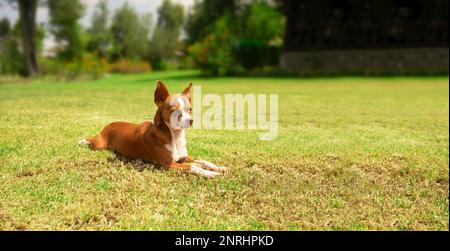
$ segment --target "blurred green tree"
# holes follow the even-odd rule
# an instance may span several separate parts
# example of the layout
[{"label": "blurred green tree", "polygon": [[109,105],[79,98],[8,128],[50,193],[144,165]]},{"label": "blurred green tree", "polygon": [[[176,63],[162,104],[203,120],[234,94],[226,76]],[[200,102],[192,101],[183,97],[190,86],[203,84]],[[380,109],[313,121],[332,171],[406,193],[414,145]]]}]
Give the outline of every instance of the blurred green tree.
[{"label": "blurred green tree", "polygon": [[258,1],[247,6],[243,12],[241,20],[242,22],[240,33],[240,38],[248,40],[256,40],[263,41],[266,43],[273,42],[274,39],[282,38],[284,33],[284,23],[285,23],[283,14],[276,8],[272,6],[266,1]]},{"label": "blurred green tree", "polygon": [[0,74],[11,74],[18,73],[23,65],[22,60],[22,56],[19,50],[19,42],[12,32],[11,25],[9,19],[3,18],[0,22]]},{"label": "blurred green tree", "polygon": [[215,21],[207,35],[190,47],[189,51],[195,62],[203,71],[206,75],[225,75],[237,70],[238,66],[233,54],[234,47],[237,45],[238,41],[234,34],[234,28],[236,28],[234,20],[229,14],[225,14],[219,19]]},{"label": "blurred green tree", "polygon": [[113,39],[113,51],[112,56],[113,60],[117,60],[123,58],[141,59],[146,57],[148,49],[148,43],[151,24],[151,18],[150,14],[140,17],[132,7],[131,8],[127,2],[115,12],[112,22],[111,31]]},{"label": "blurred green tree", "polygon": [[203,1],[196,0],[191,13],[188,18],[185,29],[186,29],[188,36],[188,40],[189,44],[193,44],[206,36],[208,31],[212,29],[210,28],[215,25],[216,21],[221,18],[224,14],[228,13],[228,15],[235,16],[239,7],[239,0],[223,0],[219,1],[215,0],[201,0]]},{"label": "blurred green tree", "polygon": [[59,55],[62,59],[71,60],[78,59],[82,56],[83,50],[83,44],[81,36],[81,28],[78,21],[83,15],[84,11],[84,7],[80,0],[48,0],[48,5],[50,16],[51,32],[59,43],[63,44],[63,47],[59,53]]},{"label": "blurred green tree", "polygon": [[152,38],[150,42],[149,49],[149,58],[153,65],[157,68],[165,68],[161,65],[162,61],[171,59],[175,55],[175,51],[179,48],[179,42],[181,29],[184,21],[184,10],[183,6],[178,4],[174,4],[169,0],[165,0],[161,6],[158,10],[159,18]]},{"label": "blurred green tree", "polygon": [[[203,33],[194,33],[194,35],[202,34],[199,40],[190,47],[190,53],[196,63],[206,73],[212,75],[219,75],[237,73],[241,73],[245,70],[249,70],[261,67],[277,65],[283,43],[283,36],[285,24],[284,17],[276,5],[270,1],[266,0],[252,1],[237,1],[232,1],[234,5],[229,5],[228,11],[218,11],[223,15],[211,24],[204,24]],[[201,12],[212,6],[205,1],[202,6],[198,1],[193,13],[190,17],[195,19],[191,23],[198,22],[195,20],[206,20],[214,17]],[[195,12],[200,10],[200,14]],[[198,16],[205,16],[201,18]]]},{"label": "blurred green tree", "polygon": [[3,37],[4,38],[10,34],[11,30],[11,25],[9,19],[5,17],[0,22],[0,41]]},{"label": "blurred green tree", "polygon": [[[24,56],[22,44],[22,27],[20,18],[12,27],[7,17],[0,21],[0,74],[13,74],[11,75],[20,74],[28,77],[26,66],[24,63]],[[38,55],[42,52],[43,48],[43,42],[45,35],[45,30],[43,26],[37,26],[36,31],[35,44],[36,42],[36,55]]]},{"label": "blurred green tree", "polygon": [[11,27],[9,20],[5,18],[0,23],[0,74],[12,74],[12,75],[25,72],[24,71],[23,55],[20,49],[20,35],[21,31],[20,22],[19,19],[14,26],[15,27]]},{"label": "blurred green tree", "polygon": [[109,26],[109,18],[110,12],[106,0],[102,0],[96,5],[96,9],[93,14],[91,26],[88,30],[89,37],[89,41],[87,47],[88,51],[92,52],[103,58],[107,57],[111,48],[112,44],[112,37],[111,32]]},{"label": "blurred green tree", "polygon": [[238,25],[239,29],[237,35],[239,38],[239,44],[236,49],[235,54],[239,63],[247,70],[267,66],[274,66],[278,65],[279,58],[282,50],[285,25],[285,20],[284,16],[275,5],[271,5],[268,1],[256,1],[245,7],[239,19],[240,25]]}]

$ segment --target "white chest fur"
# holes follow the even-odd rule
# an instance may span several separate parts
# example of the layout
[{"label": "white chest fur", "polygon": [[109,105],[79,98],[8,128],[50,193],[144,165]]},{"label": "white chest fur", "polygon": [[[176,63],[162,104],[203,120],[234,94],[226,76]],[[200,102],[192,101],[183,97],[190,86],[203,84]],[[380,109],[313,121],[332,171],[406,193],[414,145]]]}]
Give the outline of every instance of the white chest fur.
[{"label": "white chest fur", "polygon": [[183,129],[181,130],[171,130],[172,140],[171,144],[166,144],[165,147],[170,151],[172,155],[173,161],[178,162],[181,158],[189,156],[188,155],[188,154],[186,146],[186,139],[185,130]]}]

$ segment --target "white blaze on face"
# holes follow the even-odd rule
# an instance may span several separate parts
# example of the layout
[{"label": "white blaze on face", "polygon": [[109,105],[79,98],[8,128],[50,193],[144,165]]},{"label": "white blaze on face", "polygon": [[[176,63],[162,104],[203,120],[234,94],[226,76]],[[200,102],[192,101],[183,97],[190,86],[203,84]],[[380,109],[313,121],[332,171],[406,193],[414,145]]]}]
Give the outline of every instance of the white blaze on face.
[{"label": "white blaze on face", "polygon": [[185,98],[181,96],[174,96],[169,104],[173,107],[177,107],[172,112],[170,120],[170,125],[173,129],[177,130],[189,128],[191,125],[191,118],[190,109],[191,109],[189,101]]},{"label": "white blaze on face", "polygon": [[171,140],[171,144],[166,145],[166,147],[172,154],[173,161],[177,161],[184,157],[187,157],[188,155],[186,147],[186,140],[185,133],[184,129],[189,128],[191,124],[190,105],[189,100],[185,97],[181,95],[177,95],[171,99],[170,106],[173,107],[172,113],[170,119],[170,124],[166,123],[170,130],[172,138]]}]

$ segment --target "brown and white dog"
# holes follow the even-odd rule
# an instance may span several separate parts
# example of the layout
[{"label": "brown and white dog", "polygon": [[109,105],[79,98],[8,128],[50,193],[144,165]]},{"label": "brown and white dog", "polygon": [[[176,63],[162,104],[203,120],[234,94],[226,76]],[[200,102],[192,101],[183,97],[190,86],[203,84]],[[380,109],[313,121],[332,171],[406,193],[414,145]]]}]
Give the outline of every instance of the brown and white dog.
[{"label": "brown and white dog", "polygon": [[185,129],[190,128],[193,122],[191,110],[192,82],[181,94],[170,96],[167,88],[161,81],[157,81],[157,86],[154,96],[154,101],[158,108],[154,118],[154,123],[150,122],[145,122],[140,125],[123,122],[115,122],[106,126],[101,133],[93,137],[81,140],[78,144],[87,145],[93,150],[109,150],[114,151],[123,156],[132,159],[139,159],[152,162],[155,162],[165,169],[180,169],[195,174],[207,177],[212,178],[227,170],[226,168],[217,166],[215,164],[202,160],[195,160],[189,157],[186,147],[186,138]]}]

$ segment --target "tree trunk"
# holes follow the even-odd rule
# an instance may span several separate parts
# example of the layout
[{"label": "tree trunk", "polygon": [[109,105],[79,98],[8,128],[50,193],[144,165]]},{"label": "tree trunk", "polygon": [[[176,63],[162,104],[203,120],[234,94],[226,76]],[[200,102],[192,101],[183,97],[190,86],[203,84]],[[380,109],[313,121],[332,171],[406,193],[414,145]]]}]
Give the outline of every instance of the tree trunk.
[{"label": "tree trunk", "polygon": [[25,64],[25,77],[32,77],[38,73],[37,53],[36,44],[36,22],[37,0],[19,0],[19,8],[21,28],[22,38],[23,52]]}]

